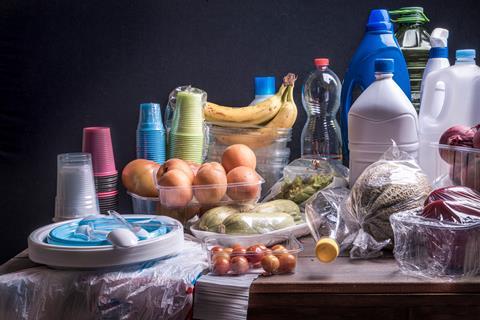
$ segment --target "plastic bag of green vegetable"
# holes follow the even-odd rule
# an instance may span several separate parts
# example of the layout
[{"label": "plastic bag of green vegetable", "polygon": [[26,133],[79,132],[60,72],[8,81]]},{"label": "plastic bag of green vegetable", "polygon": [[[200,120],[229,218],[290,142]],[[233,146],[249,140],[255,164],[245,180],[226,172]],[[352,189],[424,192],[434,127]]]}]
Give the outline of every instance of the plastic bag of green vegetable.
[{"label": "plastic bag of green vegetable", "polygon": [[290,200],[300,205],[305,202],[318,191],[329,188],[338,187],[344,187],[348,186],[348,168],[342,165],[339,161],[323,159],[305,159],[301,158],[293,161],[283,170],[283,176],[270,190],[264,198],[263,202],[278,199],[283,199]]}]

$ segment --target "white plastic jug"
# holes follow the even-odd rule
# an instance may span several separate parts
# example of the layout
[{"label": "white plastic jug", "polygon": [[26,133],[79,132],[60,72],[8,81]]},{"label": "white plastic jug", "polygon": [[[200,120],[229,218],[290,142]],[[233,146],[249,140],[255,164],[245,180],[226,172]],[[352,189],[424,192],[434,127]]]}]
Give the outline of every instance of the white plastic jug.
[{"label": "white plastic jug", "polygon": [[475,63],[475,50],[456,50],[456,64],[450,67],[436,71],[428,75],[425,80],[419,119],[420,144],[419,157],[420,165],[432,182],[436,177],[435,163],[441,163],[438,152],[432,145],[432,143],[438,143],[441,135],[450,127],[454,125],[462,125],[471,126],[480,123],[480,69]]},{"label": "white plastic jug", "polygon": [[400,149],[407,152],[417,159],[418,145],[418,119],[417,114],[412,104],[399,86],[393,81],[394,59],[376,59],[375,64],[375,74],[376,80],[360,95],[351,108],[348,114],[348,120],[349,126],[348,131],[350,155],[350,186],[352,186],[367,166],[380,159],[382,155],[392,144],[392,139],[396,142]]}]

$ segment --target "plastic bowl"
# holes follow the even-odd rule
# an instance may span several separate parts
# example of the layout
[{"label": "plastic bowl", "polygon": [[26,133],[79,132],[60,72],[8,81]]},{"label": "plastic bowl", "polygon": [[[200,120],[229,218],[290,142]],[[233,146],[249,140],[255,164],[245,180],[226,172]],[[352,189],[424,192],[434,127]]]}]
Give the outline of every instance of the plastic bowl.
[{"label": "plastic bowl", "polygon": [[478,191],[480,191],[480,149],[464,147],[458,147],[440,144],[434,144],[430,145],[442,156],[435,158],[434,169],[436,179],[434,181],[434,185],[439,187],[444,186],[457,185],[469,187]]},{"label": "plastic bowl", "polygon": [[[247,273],[260,273],[266,275],[295,273],[298,259],[298,255],[303,249],[302,244],[293,236],[279,236],[266,235],[253,239],[250,237],[240,236],[220,237],[222,238],[212,237],[205,237],[203,246],[207,252],[209,262],[210,270],[213,274],[220,275],[225,275],[232,276]],[[268,247],[272,244],[281,245],[286,249],[279,251],[273,252],[273,255],[281,262],[277,270],[265,270],[262,266],[262,258],[270,254],[263,250],[258,251],[255,253],[235,253],[227,254],[223,251],[217,252],[211,250],[216,247],[227,248],[232,248],[235,246],[240,246],[246,249],[251,246],[262,244]],[[246,258],[248,263],[248,267],[236,273],[233,259],[240,256]],[[223,258],[229,261],[230,267],[223,270],[225,272],[219,272],[220,268],[217,268],[216,260]]]},{"label": "plastic bowl", "polygon": [[400,212],[391,216],[390,220],[394,233],[395,243],[394,254],[401,270],[406,273],[427,277],[446,277],[453,278],[473,276],[480,273],[480,254],[478,249],[480,245],[480,222],[473,222],[469,224],[459,224],[424,218],[411,212]]}]

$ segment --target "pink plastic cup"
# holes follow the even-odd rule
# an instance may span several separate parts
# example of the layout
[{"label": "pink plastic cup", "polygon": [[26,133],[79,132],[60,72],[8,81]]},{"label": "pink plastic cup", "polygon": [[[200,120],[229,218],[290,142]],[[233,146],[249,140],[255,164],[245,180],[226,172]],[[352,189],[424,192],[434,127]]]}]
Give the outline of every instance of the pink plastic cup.
[{"label": "pink plastic cup", "polygon": [[83,129],[83,141],[82,150],[87,153],[91,153],[92,157],[94,176],[103,176],[116,174],[117,172],[115,165],[111,136],[109,127],[88,127]]}]

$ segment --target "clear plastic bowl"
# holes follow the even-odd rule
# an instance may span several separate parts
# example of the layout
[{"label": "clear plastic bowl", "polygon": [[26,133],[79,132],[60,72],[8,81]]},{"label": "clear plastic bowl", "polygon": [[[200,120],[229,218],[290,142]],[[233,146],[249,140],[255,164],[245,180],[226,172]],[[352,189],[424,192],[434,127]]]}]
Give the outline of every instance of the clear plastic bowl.
[{"label": "clear plastic bowl", "polygon": [[[247,236],[213,237],[205,237],[203,246],[207,252],[211,272],[217,275],[226,275],[231,276],[246,273],[260,273],[265,275],[295,273],[298,258],[298,254],[303,250],[303,245],[293,236],[279,236],[267,235],[253,239]],[[237,245],[247,249],[251,246],[260,244],[269,247],[270,251],[261,250],[254,253],[242,253],[234,252],[230,254],[223,252],[211,252],[214,247],[228,248],[233,248]],[[278,260],[280,264],[277,269],[265,270],[262,266],[262,258],[272,253]],[[234,263],[233,259],[239,256],[245,257],[248,263],[248,267],[240,272],[235,272],[232,267]],[[229,261],[230,265],[227,272],[218,272],[217,265],[215,259],[225,258]],[[285,248],[279,251],[271,252],[274,246],[270,247],[272,244],[281,245]]]},{"label": "clear plastic bowl", "polygon": [[480,254],[478,248],[480,248],[480,223],[459,224],[425,218],[409,212],[400,212],[391,216],[390,220],[394,233],[395,243],[394,254],[401,270],[406,273],[430,278],[439,277],[453,278],[474,276],[480,273]]},{"label": "clear plastic bowl", "polygon": [[440,153],[440,157],[435,157],[436,161],[433,163],[436,180],[435,179],[433,184],[438,187],[456,185],[465,186],[480,191],[480,149],[465,147],[458,147],[440,144],[433,144],[430,146]]}]

